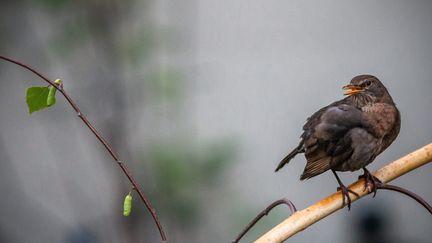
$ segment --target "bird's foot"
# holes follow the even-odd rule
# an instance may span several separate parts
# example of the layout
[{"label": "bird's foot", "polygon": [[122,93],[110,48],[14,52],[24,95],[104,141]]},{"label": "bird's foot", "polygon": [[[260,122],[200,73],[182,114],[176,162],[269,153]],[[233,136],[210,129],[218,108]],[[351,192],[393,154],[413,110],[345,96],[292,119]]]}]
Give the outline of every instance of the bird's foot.
[{"label": "bird's foot", "polygon": [[360,176],[359,175],[359,179],[364,178],[365,180],[365,185],[364,190],[366,190],[370,193],[374,192],[373,193],[373,197],[377,196],[376,195],[377,189],[378,188],[377,185],[384,184],[378,178],[373,175],[365,168],[363,168],[364,172],[364,174]]},{"label": "bird's foot", "polygon": [[336,189],[339,191],[341,191],[342,195],[343,202],[342,203],[342,208],[345,204],[345,197],[347,200],[347,204],[348,210],[350,210],[351,204],[351,199],[349,195],[349,193],[351,193],[358,197],[360,196],[355,192],[351,190],[342,184],[340,184],[340,186]]}]

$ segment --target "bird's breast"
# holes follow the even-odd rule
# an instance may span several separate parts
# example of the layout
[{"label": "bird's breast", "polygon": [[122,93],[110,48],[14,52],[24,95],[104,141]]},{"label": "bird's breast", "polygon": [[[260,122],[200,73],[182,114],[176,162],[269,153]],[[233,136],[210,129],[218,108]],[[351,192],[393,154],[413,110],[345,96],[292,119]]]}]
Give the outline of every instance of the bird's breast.
[{"label": "bird's breast", "polygon": [[377,138],[382,138],[391,132],[396,121],[397,111],[396,106],[385,103],[376,103],[374,104],[367,105],[361,108],[363,112],[363,125],[371,134]]}]

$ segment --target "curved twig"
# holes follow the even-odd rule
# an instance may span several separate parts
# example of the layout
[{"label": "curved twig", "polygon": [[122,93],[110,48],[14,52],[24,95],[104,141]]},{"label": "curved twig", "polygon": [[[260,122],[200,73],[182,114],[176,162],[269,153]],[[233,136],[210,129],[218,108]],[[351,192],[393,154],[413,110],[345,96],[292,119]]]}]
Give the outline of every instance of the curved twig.
[{"label": "curved twig", "polygon": [[[342,196],[340,192],[337,192],[304,209],[296,212],[255,241],[257,243],[280,242],[285,240],[338,210],[344,207],[342,204]],[[387,183],[415,169],[432,161],[432,143],[431,143],[385,166],[373,173],[374,176],[384,183]],[[359,194],[359,197],[353,197],[351,202],[353,202],[370,193],[365,188],[365,179],[362,178],[349,186],[349,189]],[[397,189],[393,186],[388,186],[382,189],[392,190]]]},{"label": "curved twig", "polygon": [[272,203],[262,211],[247,225],[245,227],[239,234],[232,242],[232,243],[236,243],[253,227],[260,219],[268,214],[273,208],[279,205],[284,204],[288,206],[291,212],[291,214],[295,213],[297,210],[294,204],[289,200],[285,198],[282,198]]},{"label": "curved twig", "polygon": [[72,99],[66,92],[63,87],[63,85],[59,86],[36,70],[29,66],[20,62],[4,56],[0,55],[0,59],[13,63],[26,69],[30,71],[57,89],[65,98],[74,110],[78,116],[83,122],[91,131],[102,144],[107,151],[111,156],[117,163],[132,185],[134,189],[138,194],[141,199],[150,213],[159,231],[161,238],[163,242],[168,242],[162,226],[159,220],[155,210],[142,191],[139,186],[135,179],[129,171],[127,166],[120,160],[119,156],[115,153],[113,149],[108,143],[89,121],[85,115],[81,111],[77,105]]},{"label": "curved twig", "polygon": [[404,188],[398,186],[386,184],[377,184],[377,189],[389,190],[398,192],[406,195],[417,201],[420,204],[429,211],[430,214],[432,214],[432,206],[429,204],[422,198],[416,194]]}]

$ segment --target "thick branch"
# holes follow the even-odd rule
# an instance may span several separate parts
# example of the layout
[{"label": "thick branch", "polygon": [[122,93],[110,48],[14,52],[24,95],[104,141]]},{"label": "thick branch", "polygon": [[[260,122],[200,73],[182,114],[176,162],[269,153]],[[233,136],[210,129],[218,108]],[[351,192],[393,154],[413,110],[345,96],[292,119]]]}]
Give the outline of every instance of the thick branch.
[{"label": "thick branch", "polygon": [[120,159],[113,149],[99,132],[95,128],[89,121],[85,115],[81,111],[77,105],[61,86],[56,85],[55,83],[31,67],[18,61],[0,55],[0,59],[2,59],[15,64],[24,68],[30,71],[57,89],[65,98],[74,110],[77,115],[90,130],[101,143],[107,151],[111,156],[117,163],[132,185],[133,189],[136,191],[150,213],[159,231],[161,238],[163,242],[168,242],[166,237],[162,226],[158,218],[155,210],[147,199],[134,178],[130,172],[127,167]]},{"label": "thick branch", "polygon": [[[309,226],[342,208],[342,197],[341,192],[337,192],[327,197],[303,210],[298,211],[255,241],[255,243],[282,242],[295,234],[305,229]],[[415,169],[432,161],[432,143],[431,143],[385,166],[372,174],[385,183],[389,182]],[[353,202],[368,194],[368,192],[364,190],[365,180],[362,178],[349,186],[349,189],[359,194],[359,197],[352,196],[352,200]]]}]

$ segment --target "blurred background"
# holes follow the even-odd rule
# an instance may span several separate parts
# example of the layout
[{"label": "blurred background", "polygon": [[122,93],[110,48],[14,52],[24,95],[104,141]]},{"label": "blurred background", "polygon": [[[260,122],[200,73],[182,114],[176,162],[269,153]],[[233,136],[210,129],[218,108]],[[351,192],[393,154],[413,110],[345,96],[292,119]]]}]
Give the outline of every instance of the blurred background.
[{"label": "blurred background", "polygon": [[[229,242],[260,210],[279,198],[286,197],[301,209],[334,192],[338,184],[330,172],[306,181],[298,181],[306,161],[301,155],[278,173],[274,173],[275,166],[296,145],[306,118],[323,106],[343,97],[341,88],[357,75],[367,73],[375,75],[387,86],[402,114],[402,128],[398,139],[368,167],[374,170],[432,141],[432,95],[432,1],[272,1],[242,0],[238,1],[100,0],[77,1],[61,0],[6,1],[0,2],[0,53],[29,64],[52,79],[61,78],[67,91],[131,169],[161,218],[170,242]],[[122,217],[123,198],[130,190],[129,183],[109,155],[78,118],[62,97],[58,96],[57,105],[29,116],[25,101],[25,89],[30,86],[46,84],[25,69],[0,61],[0,242],[54,242],[77,243],[116,242],[161,242],[154,223],[135,193],[132,216]],[[370,196],[354,204],[351,211],[341,210],[291,238],[288,242],[397,242],[431,242],[431,215],[411,199],[392,192],[380,191],[373,200]],[[428,165],[392,182],[412,190],[432,202],[431,176],[432,166]],[[288,208],[280,207],[262,220],[241,242],[250,242],[288,216]],[[340,173],[346,185],[358,178],[359,173]]]}]

